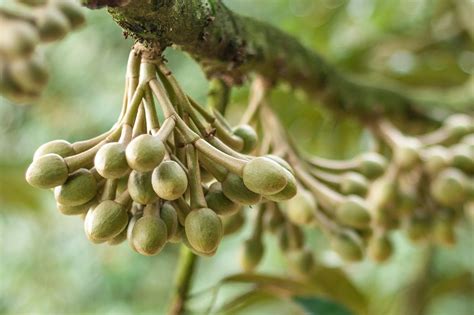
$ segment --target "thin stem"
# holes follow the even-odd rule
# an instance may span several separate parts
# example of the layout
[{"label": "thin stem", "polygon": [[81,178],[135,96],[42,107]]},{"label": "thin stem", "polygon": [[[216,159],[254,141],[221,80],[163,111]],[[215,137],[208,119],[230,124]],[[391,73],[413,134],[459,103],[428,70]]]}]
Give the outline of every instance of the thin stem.
[{"label": "thin stem", "polygon": [[195,268],[196,268],[198,257],[189,250],[186,246],[182,245],[181,248],[177,272],[176,271],[175,290],[169,310],[168,315],[181,315],[185,313],[186,308],[186,301],[189,296],[189,292],[191,288],[192,281]]},{"label": "thin stem", "polygon": [[223,80],[219,79],[214,79],[210,82],[208,96],[208,103],[209,107],[214,109],[221,114],[225,114],[228,104],[230,99],[231,89]]}]

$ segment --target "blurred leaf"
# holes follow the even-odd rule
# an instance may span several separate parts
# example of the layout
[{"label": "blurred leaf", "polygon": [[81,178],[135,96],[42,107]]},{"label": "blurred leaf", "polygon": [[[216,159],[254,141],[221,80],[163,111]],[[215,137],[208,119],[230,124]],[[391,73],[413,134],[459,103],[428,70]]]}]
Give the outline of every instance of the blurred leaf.
[{"label": "blurred leaf", "polygon": [[41,196],[44,192],[33,189],[28,185],[24,178],[24,166],[11,165],[5,164],[0,164],[0,173],[2,174],[0,177],[0,202],[3,206],[3,210],[8,207],[17,210],[26,209],[34,211],[38,210],[41,205]]},{"label": "blurred leaf", "polygon": [[328,300],[317,298],[295,297],[297,298],[292,299],[298,304],[302,306],[306,311],[308,315],[323,315],[327,314],[334,315],[351,315],[352,313],[343,306]]}]

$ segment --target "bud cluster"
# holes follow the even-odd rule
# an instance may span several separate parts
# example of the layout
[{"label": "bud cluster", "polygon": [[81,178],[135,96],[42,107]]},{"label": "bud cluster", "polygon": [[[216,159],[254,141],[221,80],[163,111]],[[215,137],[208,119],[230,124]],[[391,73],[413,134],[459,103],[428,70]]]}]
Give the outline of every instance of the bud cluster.
[{"label": "bud cluster", "polygon": [[287,200],[296,195],[296,179],[286,163],[273,156],[252,157],[246,154],[254,149],[257,143],[257,135],[253,128],[243,124],[232,129],[223,117],[199,105],[184,93],[171,73],[164,65],[159,55],[152,59],[150,53],[142,53],[143,47],[137,45],[130,53],[122,111],[116,124],[108,131],[92,139],[73,143],[62,140],[56,140],[40,146],[34,154],[34,158],[26,173],[27,182],[36,188],[53,189],[59,212],[68,215],[81,215],[84,219],[84,227],[87,238],[95,243],[117,244],[127,239],[132,249],[143,255],[154,255],[160,252],[167,242],[182,242],[198,255],[210,256],[215,253],[224,234],[237,230],[242,225],[241,207],[259,203],[262,199]]},{"label": "bud cluster", "polygon": [[0,93],[16,102],[24,102],[38,97],[45,86],[49,78],[47,66],[39,45],[62,39],[69,32],[78,28],[84,24],[85,20],[79,4],[72,0],[17,0],[18,4],[11,7],[0,7],[0,27],[2,34],[0,38]]}]

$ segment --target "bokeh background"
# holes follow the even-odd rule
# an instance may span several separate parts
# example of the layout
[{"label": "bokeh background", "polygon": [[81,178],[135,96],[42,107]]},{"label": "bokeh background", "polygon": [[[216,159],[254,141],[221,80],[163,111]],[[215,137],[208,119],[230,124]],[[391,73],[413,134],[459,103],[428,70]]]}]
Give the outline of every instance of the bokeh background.
[{"label": "bokeh background", "polygon": [[[88,138],[107,130],[117,117],[121,102],[127,56],[133,41],[124,39],[121,31],[104,10],[96,11],[85,10],[88,22],[86,26],[63,41],[46,48],[52,76],[49,86],[40,100],[28,106],[14,106],[0,97],[0,314],[162,314],[166,309],[179,250],[177,246],[169,246],[156,258],[143,257],[130,250],[126,243],[116,247],[89,244],[84,235],[81,218],[61,216],[55,208],[52,194],[28,187],[23,175],[35,149],[42,143],[55,139],[79,140]],[[462,97],[473,92],[474,56],[474,0],[226,0],[227,4],[237,12],[264,20],[294,35],[340,68],[369,82],[393,82],[410,86],[405,91],[426,99],[437,97]],[[365,299],[371,314],[404,315],[403,307],[419,310],[418,314],[439,315],[474,315],[473,275],[474,269],[474,237],[472,224],[466,223],[457,227],[458,244],[452,248],[432,248],[425,244],[413,245],[400,233],[395,234],[396,254],[387,264],[379,266],[369,261],[346,266],[327,247],[324,237],[313,231],[307,235],[319,259],[325,265],[340,268]],[[290,132],[303,148],[326,157],[350,157],[367,147],[367,136],[352,118],[336,118],[300,93],[283,86],[272,93],[272,103]],[[236,258],[240,242],[250,233],[245,229],[240,233],[225,240],[216,257],[200,259],[192,292],[200,292],[190,302],[196,311],[205,310],[210,302],[209,288],[225,276],[240,271]],[[206,101],[207,81],[197,65],[186,54],[170,49],[166,53],[171,67],[185,90],[202,103]],[[263,299],[234,312],[240,314],[290,314],[298,311],[283,301]],[[277,251],[275,238],[267,237],[267,251],[261,271],[277,275],[287,275],[284,257]],[[230,120],[236,122],[246,103],[248,87],[244,86],[234,91],[229,114]],[[215,309],[243,290],[244,286],[230,285],[221,289]],[[326,279],[337,288],[340,283],[335,279]]]}]

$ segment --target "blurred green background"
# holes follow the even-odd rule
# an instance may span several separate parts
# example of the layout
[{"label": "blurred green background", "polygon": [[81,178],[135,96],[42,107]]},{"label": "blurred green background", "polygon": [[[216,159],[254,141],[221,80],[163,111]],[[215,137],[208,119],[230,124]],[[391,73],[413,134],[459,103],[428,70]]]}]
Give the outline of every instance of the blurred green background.
[{"label": "blurred green background", "polygon": [[[49,86],[41,99],[31,106],[14,106],[3,98],[0,102],[0,314],[161,314],[166,310],[179,247],[172,245],[155,258],[143,257],[130,250],[126,243],[116,247],[89,244],[84,235],[81,218],[61,216],[55,208],[52,194],[29,187],[24,180],[23,174],[35,149],[42,143],[55,139],[79,140],[89,138],[106,130],[114,123],[120,108],[127,56],[133,41],[123,39],[121,31],[104,10],[96,11],[85,10],[88,22],[86,27],[46,49],[52,76]],[[237,12],[264,20],[291,33],[346,71],[362,77],[368,81],[387,81],[405,84],[429,97],[432,90],[472,87],[474,70],[474,0],[226,0],[227,4]],[[329,266],[341,268],[366,298],[370,314],[391,314],[404,315],[403,307],[420,308],[419,314],[440,315],[474,315],[473,276],[474,269],[473,228],[467,223],[458,227],[459,242],[453,249],[431,248],[424,244],[411,245],[402,234],[395,234],[396,254],[387,264],[380,266],[368,261],[346,266],[327,248],[325,239],[313,231],[307,235],[321,262]],[[358,124],[349,118],[335,117],[297,91],[282,86],[272,94],[272,104],[299,145],[314,153],[329,157],[349,157],[368,146],[368,138]],[[240,271],[236,259],[240,242],[250,233],[245,229],[241,234],[225,239],[216,257],[200,259],[192,292],[198,292],[213,285],[226,275]],[[166,53],[170,66],[186,91],[201,102],[206,102],[207,82],[197,65],[187,56],[170,48]],[[240,310],[239,314],[289,314],[297,311],[283,301],[263,299]],[[285,260],[276,248],[275,238],[267,237],[268,248],[261,271],[266,273],[286,275]],[[236,122],[245,105],[248,94],[248,86],[235,89],[229,113],[230,120]],[[246,288],[229,284],[218,294],[217,307]],[[210,294],[202,293],[190,301],[198,313],[210,304]],[[328,279],[337,289],[340,284],[336,279]]]}]

